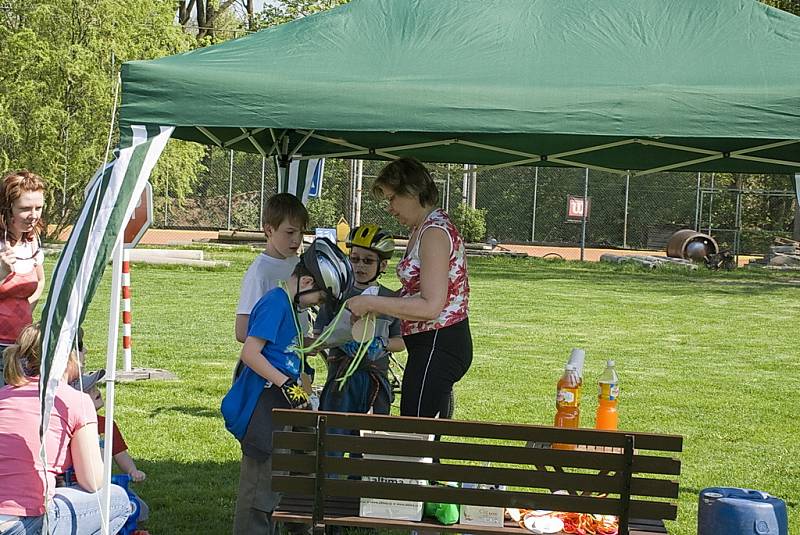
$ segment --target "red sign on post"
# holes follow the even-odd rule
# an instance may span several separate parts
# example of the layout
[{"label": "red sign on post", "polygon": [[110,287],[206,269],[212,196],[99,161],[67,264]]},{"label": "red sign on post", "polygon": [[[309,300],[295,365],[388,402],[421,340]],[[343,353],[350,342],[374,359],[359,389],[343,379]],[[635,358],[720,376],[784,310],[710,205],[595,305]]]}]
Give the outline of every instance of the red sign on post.
[{"label": "red sign on post", "polygon": [[584,219],[584,208],[585,210],[585,215],[586,219],[589,219],[591,208],[591,199],[590,197],[586,203],[584,197],[568,195],[567,214],[567,219],[572,221]]},{"label": "red sign on post", "polygon": [[152,222],[152,188],[151,183],[147,182],[138,203],[135,208],[124,230],[124,247],[129,248],[134,248],[139,242]]}]

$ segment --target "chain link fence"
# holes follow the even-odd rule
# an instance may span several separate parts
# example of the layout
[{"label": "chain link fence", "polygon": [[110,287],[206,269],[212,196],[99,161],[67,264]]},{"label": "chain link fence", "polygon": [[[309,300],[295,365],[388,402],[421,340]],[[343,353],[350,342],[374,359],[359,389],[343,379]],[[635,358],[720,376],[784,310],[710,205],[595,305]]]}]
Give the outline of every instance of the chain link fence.
[{"label": "chain link fence", "polygon": [[[582,169],[547,167],[510,167],[471,174],[461,164],[438,164],[429,166],[441,193],[441,205],[452,214],[463,203],[483,211],[487,234],[480,238],[507,244],[527,244],[573,248],[580,245],[584,230],[581,218],[568,216],[568,198],[582,199],[587,190],[589,207],[585,231],[585,247],[648,250],[663,250],[668,237],[679,228],[691,228],[712,234],[722,247],[739,254],[762,254],[775,236],[792,237],[797,202],[788,177],[759,175],[762,183],[785,184],[783,189],[745,189],[741,184],[751,182],[746,175],[699,173],[658,173],[635,177]],[[190,196],[180,199],[170,196],[168,183],[154,198],[154,228],[178,230],[261,230],[263,204],[277,189],[274,162],[256,155],[213,148],[208,151],[204,164],[207,170],[200,176]],[[373,222],[400,236],[408,233],[384,209],[370,191],[383,161],[327,160],[320,199],[309,200],[310,227],[333,227],[342,216],[349,222]]]}]

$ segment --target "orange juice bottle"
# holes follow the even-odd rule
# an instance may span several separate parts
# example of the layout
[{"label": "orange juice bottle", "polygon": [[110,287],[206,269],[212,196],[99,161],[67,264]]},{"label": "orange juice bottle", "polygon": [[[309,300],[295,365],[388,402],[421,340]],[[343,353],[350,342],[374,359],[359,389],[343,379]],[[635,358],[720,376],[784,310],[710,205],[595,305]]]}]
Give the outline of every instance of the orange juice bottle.
[{"label": "orange juice bottle", "polygon": [[619,384],[619,378],[615,369],[615,362],[608,359],[606,367],[599,379],[598,405],[596,415],[596,428],[604,430],[617,430],[618,426],[618,399],[620,391]]},{"label": "orange juice bottle", "polygon": [[[557,384],[556,406],[557,408],[554,425],[558,427],[567,428],[578,428],[580,419],[580,410],[581,382],[574,365],[568,364],[565,367],[564,373]],[[574,449],[575,445],[559,444],[554,444],[553,447],[559,449]]]}]

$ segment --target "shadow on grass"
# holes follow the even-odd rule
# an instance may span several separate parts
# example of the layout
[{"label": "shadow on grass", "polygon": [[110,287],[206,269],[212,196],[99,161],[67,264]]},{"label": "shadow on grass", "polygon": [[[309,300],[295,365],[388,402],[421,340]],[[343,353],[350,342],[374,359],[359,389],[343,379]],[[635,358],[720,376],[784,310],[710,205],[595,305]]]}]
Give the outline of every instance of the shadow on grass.
[{"label": "shadow on grass", "polygon": [[177,406],[159,407],[150,412],[150,416],[153,417],[160,415],[175,413],[198,417],[216,418],[220,418],[220,412],[218,408],[209,408],[194,406],[187,406]]},{"label": "shadow on grass", "polygon": [[169,461],[161,462],[137,461],[137,466],[147,474],[147,479],[141,483],[136,483],[131,486],[150,506],[150,517],[145,526],[153,534],[194,535],[198,533],[222,534],[231,532],[235,502],[239,476],[239,461],[215,463],[210,461],[182,463]]},{"label": "shadow on grass", "polygon": [[629,284],[646,285],[648,291],[667,293],[671,295],[694,295],[698,293],[739,296],[762,295],[783,292],[788,288],[799,288],[797,282],[787,277],[770,278],[764,274],[714,272],[690,272],[671,269],[665,270],[649,270],[632,266],[606,266],[586,264],[573,264],[557,261],[540,261],[525,259],[518,259],[513,262],[480,262],[471,267],[475,275],[479,274],[481,282],[494,281],[522,284],[526,282],[555,281],[575,281],[606,289],[621,288]]}]

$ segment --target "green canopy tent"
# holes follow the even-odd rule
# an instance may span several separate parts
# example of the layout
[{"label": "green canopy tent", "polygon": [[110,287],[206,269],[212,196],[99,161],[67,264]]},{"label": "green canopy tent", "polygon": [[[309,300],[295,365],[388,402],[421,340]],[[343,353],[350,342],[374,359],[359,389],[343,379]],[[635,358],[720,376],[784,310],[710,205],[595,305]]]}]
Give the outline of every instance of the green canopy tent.
[{"label": "green canopy tent", "polygon": [[50,407],[53,382],[63,371],[68,349],[102,272],[154,164],[169,137],[277,157],[284,168],[294,159],[330,157],[390,160],[408,154],[424,161],[480,164],[477,171],[515,165],[570,166],[641,175],[665,170],[800,173],[800,18],[750,0],[562,0],[354,0],[347,5],[225,43],[166,58],[123,64],[119,151],[117,159],[97,174],[81,216],[58,262],[43,315],[45,337],[43,351],[47,382],[42,382],[43,407]]}]

